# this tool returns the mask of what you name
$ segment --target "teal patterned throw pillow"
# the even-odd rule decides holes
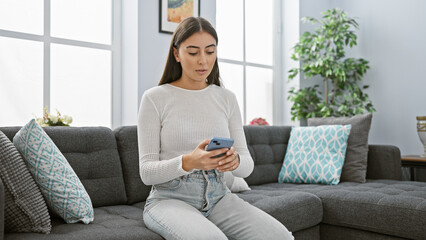
[[[16,147],[23,156],[36,182],[40,188],[48,206],[68,223],[74,223],[79,221],[88,224],[94,220],[94,212],[91,200],[84,187],[76,174],[63,155],[50,138],[34,119],[27,124],[14,137],[13,142]]]
[[[312,183],[329,184],[334,185],[339,183],[347,146],[347,140],[351,129],[351,125],[326,125],[315,127],[296,127],[292,128],[288,145],[282,168],[279,174],[278,182],[282,183]]]

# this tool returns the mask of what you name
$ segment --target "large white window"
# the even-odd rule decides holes
[[[0,126],[12,126],[23,125],[36,116],[41,118],[44,106],[49,106],[49,111],[55,114],[57,109],[62,113],[73,117],[72,126],[103,126],[112,127],[120,124],[112,117],[120,112],[115,102],[119,97],[115,96],[119,88],[120,64],[120,4],[120,0],[0,0],[0,104],[1,108],[0,121]]]
[[[220,73],[225,87],[233,91],[237,96],[245,125],[255,118],[260,117],[264,118],[271,124],[281,121],[280,116],[282,111],[278,110],[282,104],[277,99],[281,99],[276,95],[280,94],[280,89],[275,90],[277,84],[280,80],[279,71],[276,70],[280,63],[280,50],[279,46],[280,32],[279,28],[280,18],[277,14],[280,8],[279,1],[271,0],[258,1],[254,0],[216,0],[216,27],[219,37],[218,52]]]

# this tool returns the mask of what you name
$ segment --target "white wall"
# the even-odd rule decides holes
[[[358,46],[350,53],[356,57],[362,57],[370,62],[370,68],[365,78],[365,83],[371,85],[368,93],[377,111],[373,115],[373,119],[369,139],[370,143],[389,144],[398,146],[403,154],[421,154],[423,149],[416,131],[416,116],[426,115],[426,78],[425,74],[426,62],[425,58],[426,52],[426,28],[424,24],[426,20],[426,1],[422,0],[376,0],[372,1],[366,0],[332,0],[331,5],[344,9],[352,16],[356,16],[360,26]]]
[[[293,61],[291,58],[293,52],[292,47],[299,41],[300,29],[300,15],[299,0],[289,0],[287,1],[283,1],[282,7],[282,11],[283,15],[281,21],[283,21],[282,25],[283,27],[282,34],[283,32],[282,60],[283,66],[282,77],[284,82],[283,85],[284,89],[283,91],[284,95],[282,99],[284,101],[283,108],[283,117],[282,117],[284,125],[298,125],[298,123],[291,121],[291,115],[290,110],[293,103],[287,100],[289,95],[288,92],[291,88],[300,88],[299,75],[290,82],[288,80],[288,71],[293,68],[298,68],[300,64],[298,61]]]
[[[121,105],[121,125],[133,125],[136,123],[138,104],[138,50],[138,0],[126,0],[122,2],[122,66]]]
[[[348,57],[364,58],[370,62],[370,67],[364,79],[363,83],[371,86],[367,91],[377,111],[373,115],[373,119],[368,143],[375,144],[389,144],[398,146],[403,154],[421,154],[423,149],[416,132],[416,116],[426,115],[426,84],[424,72],[426,65],[425,55],[426,51],[426,29],[423,25],[426,21],[426,1],[420,0],[412,0],[408,1],[398,0],[300,0],[300,17],[307,16],[321,18],[321,12],[334,7],[338,7],[346,11],[350,17],[356,17],[361,29],[357,32],[359,45],[346,52]],[[309,24],[300,24],[300,34],[315,29]],[[304,87],[310,84],[306,81],[301,81],[300,86]]]
[[[139,44],[138,55],[139,61],[138,65],[139,69],[138,88],[138,103],[139,103],[142,95],[145,90],[157,85],[161,77],[166,60],[169,46],[171,39],[171,34],[159,33],[159,1],[140,1],[139,6]]]

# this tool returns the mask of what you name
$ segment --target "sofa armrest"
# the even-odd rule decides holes
[[[0,240],[3,240],[4,238],[4,225],[5,223],[4,218],[5,200],[5,191],[3,183],[1,179],[0,180]]]
[[[399,148],[395,146],[387,145],[369,145],[368,159],[367,172],[367,179],[385,179],[400,180],[402,179],[401,166],[401,156]]]

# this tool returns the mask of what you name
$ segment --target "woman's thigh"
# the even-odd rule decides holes
[[[281,239],[290,240],[294,239],[291,233],[287,229],[287,228],[274,218],[265,212],[255,207],[241,199],[235,194],[228,194],[220,200],[212,211],[208,218],[212,222],[224,232],[229,238],[236,239]]]
[[[183,239],[187,240],[194,239],[227,239],[223,232],[196,209],[183,201],[171,199],[159,200],[150,204],[149,208],[144,211],[144,221],[146,226],[151,230],[159,234],[166,239]]]

